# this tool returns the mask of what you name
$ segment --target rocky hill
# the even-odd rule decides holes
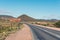
[[[37,20],[33,18],[24,14],[20,16],[17,18],[21,18],[22,21],[35,21]]]

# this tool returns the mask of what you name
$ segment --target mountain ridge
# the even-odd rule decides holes
[[[25,14],[24,14],[19,16],[16,18],[20,18],[22,22],[23,21],[34,21],[32,22],[37,21],[43,21],[48,22],[46,21],[50,22],[54,22],[59,20],[53,19],[49,20],[41,19],[36,19]],[[2,18],[6,19],[15,18],[15,17],[8,15],[0,15],[0,20]]]
[[[6,19],[15,18],[15,17],[8,15],[0,15],[0,19],[3,19],[1,18]]]

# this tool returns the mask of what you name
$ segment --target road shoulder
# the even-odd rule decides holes
[[[5,40],[32,40],[32,34],[30,29],[26,24],[22,24],[25,26],[23,28],[15,33],[11,34],[7,37],[6,38]]]
[[[60,31],[60,28],[52,27],[45,26],[39,25],[33,24],[37,26],[44,27],[50,29],[57,30],[55,31]]]

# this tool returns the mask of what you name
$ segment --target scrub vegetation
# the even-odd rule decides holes
[[[59,21],[54,24],[55,26],[60,28],[60,21]]]
[[[0,19],[0,40],[4,40],[9,34],[16,32],[16,31],[21,29],[23,26],[22,27],[23,24],[19,22],[11,22],[8,20],[4,20]]]

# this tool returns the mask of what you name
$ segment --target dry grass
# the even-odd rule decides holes
[[[15,32],[21,28],[23,27],[21,27],[22,23],[15,22],[11,22],[8,20],[0,20],[0,40],[4,40],[8,35]]]
[[[52,25],[56,22],[48,22],[42,21],[44,22],[34,22],[31,24],[35,24],[47,26],[54,27],[54,25]]]

